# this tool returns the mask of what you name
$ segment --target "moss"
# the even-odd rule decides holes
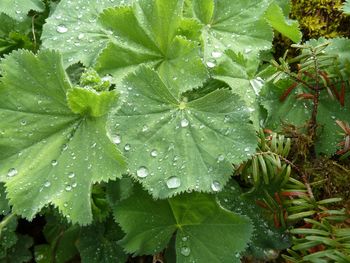
[[[304,35],[304,40],[307,40],[311,38],[317,38],[322,36],[328,38],[333,38],[339,36],[350,36],[350,17],[343,14],[342,10],[343,0],[292,0],[291,18],[298,20],[300,24],[301,29]]]

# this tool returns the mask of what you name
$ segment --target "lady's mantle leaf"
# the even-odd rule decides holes
[[[277,3],[273,3],[268,9],[265,14],[266,18],[272,27],[276,30],[289,38],[295,43],[301,42],[302,34],[299,29],[299,25],[298,21],[289,20],[287,17],[286,19],[282,9]]]
[[[237,53],[240,52],[249,55],[257,54],[261,50],[265,50],[270,49],[273,36],[272,30],[265,19],[264,14],[269,5],[269,1],[265,0],[249,0],[243,1],[221,0],[216,1],[212,0],[192,0],[193,14],[202,24],[202,38],[204,42],[204,53],[206,62],[209,67],[214,67],[216,58],[222,55],[224,50],[229,49]]]
[[[200,193],[184,194],[168,200],[155,201],[146,193],[137,188],[134,195],[115,206],[115,214],[116,220],[127,234],[121,242],[126,251],[135,255],[152,254],[159,252],[165,248],[174,233],[176,233],[176,250],[177,262],[185,263],[190,262],[210,262],[214,263],[231,262],[241,262],[234,256],[245,248],[253,230],[249,220],[246,217],[235,214],[223,209],[216,203],[215,196]]]
[[[190,41],[182,37],[175,37],[181,23],[183,0],[140,0],[135,3],[133,7],[120,7],[106,10],[100,17],[100,21],[104,27],[112,31],[116,38],[103,52],[98,62],[97,69],[102,73],[108,73],[116,77],[122,76],[131,71],[133,71],[142,64],[156,67],[162,78],[167,82],[177,86],[179,90],[184,91],[191,88],[200,86],[206,77],[206,70],[200,58],[198,44]]]
[[[15,19],[21,21],[25,19],[27,15],[27,13],[31,10],[40,11],[38,12],[44,11],[44,5],[42,1],[40,0],[24,0],[26,1],[20,0],[1,0],[0,3],[0,13],[2,12]]]
[[[242,101],[228,89],[219,89],[194,100],[186,102],[186,98],[181,99],[177,94],[177,89],[162,82],[157,73],[146,67],[142,67],[137,72],[126,77],[123,83],[126,90],[125,101],[120,110],[112,114],[109,123],[109,130],[114,140],[124,151],[129,160],[130,173],[137,179],[152,193],[154,197],[165,198],[184,191],[193,190],[209,192],[219,191],[229,178],[232,172],[232,163],[238,164],[247,159],[247,156],[255,151],[256,141],[254,128],[249,122],[248,109]]]
[[[105,126],[105,117],[94,118],[94,115],[100,116],[101,114],[82,115],[74,114],[70,109],[66,100],[66,93],[71,94],[71,87],[67,77],[62,67],[61,57],[57,53],[49,51],[42,51],[36,56],[29,52],[21,51],[13,53],[2,61],[1,68],[2,76],[0,88],[0,116],[4,121],[0,123],[0,180],[5,181],[9,199],[15,212],[30,219],[44,206],[51,203],[59,208],[61,212],[73,222],[84,224],[91,222],[90,193],[91,186],[94,182],[105,181],[116,178],[125,169],[125,163],[120,153],[106,135]],[[87,101],[92,113],[101,112],[95,108]],[[109,101],[116,96],[113,92],[105,99]],[[77,97],[81,96],[78,91],[73,91]]]
[[[344,13],[350,15],[350,1],[348,0],[346,0],[343,6],[343,9]]]
[[[62,54],[65,66],[80,62],[87,66],[91,66],[100,52],[110,41],[111,34],[102,27],[98,21],[98,15],[106,8],[131,2],[128,0],[83,0],[77,1],[65,0],[61,0],[54,12],[46,21],[43,28],[43,32],[42,36],[43,46],[46,47],[60,50]]]
[[[87,1],[87,4],[91,8],[82,9],[86,4],[81,2],[73,2],[63,0],[45,26],[43,36],[43,45],[52,48],[56,48],[61,51],[66,65],[80,61],[87,66],[92,66],[97,62],[97,70],[104,74],[108,73],[113,75],[114,79],[119,79],[127,73],[134,70],[142,64],[150,65],[157,68],[165,82],[175,83],[179,89],[184,90],[201,85],[207,74],[206,70],[200,59],[198,45],[182,37],[176,36],[182,17],[183,0],[138,0],[131,6],[121,6],[112,8],[123,1],[117,1],[113,4],[106,0],[98,4]],[[111,7],[107,9],[99,16],[103,8]]]

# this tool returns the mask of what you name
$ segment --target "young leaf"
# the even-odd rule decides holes
[[[118,111],[110,115],[108,129],[128,158],[130,174],[157,198],[166,198],[184,191],[190,191],[194,190],[208,192],[219,191],[229,178],[232,172],[232,163],[238,164],[247,159],[255,150],[257,141],[255,135],[254,127],[249,123],[248,109],[242,101],[227,88],[218,89],[186,103],[186,98],[181,99],[178,95],[177,87],[169,86],[161,81],[157,73],[146,67],[142,67],[137,72],[126,77],[123,83],[125,90],[125,103]]]
[[[263,17],[265,12],[269,5],[269,1],[254,0],[240,1],[223,0],[219,1],[209,0],[193,0],[192,3],[194,16],[202,23],[202,37],[204,44],[204,54],[206,63],[209,68],[215,67],[215,60],[224,50],[229,49],[235,52],[240,52],[249,55],[255,55],[261,50],[266,50],[271,48],[271,43],[273,36],[272,30]]]
[[[121,175],[125,168],[125,163],[120,153],[107,136],[105,128],[105,116],[97,117],[93,114],[79,115],[72,112],[67,103],[66,93],[70,94],[71,87],[62,65],[61,58],[56,52],[48,51],[42,51],[36,56],[26,51],[19,51],[13,53],[2,61],[1,68],[2,76],[0,88],[0,116],[4,121],[0,123],[0,180],[5,181],[9,199],[14,211],[28,219],[32,219],[41,208],[48,204],[52,204],[58,207],[60,211],[72,221],[84,224],[91,222],[92,218],[90,203],[90,190],[93,183],[113,179]],[[87,99],[85,106],[91,108],[93,113],[98,106]],[[110,97],[115,98],[115,93],[111,92],[105,102],[110,102]],[[74,93],[79,100],[79,93]],[[77,98],[68,97],[70,101]]]
[[[27,13],[31,10],[39,11],[40,12],[44,11],[44,5],[42,1],[40,0],[25,0],[27,1],[19,0],[1,0],[0,5],[0,12],[4,13],[13,18],[17,20],[22,21],[27,17]]]
[[[200,193],[184,194],[168,200],[155,201],[145,192],[138,187],[130,198],[118,203],[115,207],[115,213],[116,221],[120,224],[126,235],[121,242],[126,251],[135,255],[152,254],[159,252],[165,248],[172,236],[176,233],[176,262],[182,263],[193,262],[239,262],[239,258],[235,258],[235,254],[241,252],[245,247],[251,235],[252,229],[249,221],[246,217],[235,214],[221,208],[215,201],[215,196]]]
[[[43,32],[42,37],[43,47],[58,49],[62,54],[65,67],[80,61],[87,66],[91,66],[95,61],[98,55],[105,46],[110,42],[110,33],[102,27],[98,20],[99,14],[106,8],[130,2],[129,0],[102,0],[98,1],[92,0],[77,1],[61,0],[55,9],[54,13],[47,19],[43,27]]]

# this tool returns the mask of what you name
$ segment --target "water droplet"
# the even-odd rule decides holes
[[[148,131],[148,126],[144,125],[142,129],[142,132],[144,132]]]
[[[249,146],[248,148],[247,146],[244,150],[245,152],[249,152],[250,150]]]
[[[247,54],[253,51],[251,50],[253,49],[248,48],[247,47],[244,51],[245,54]]]
[[[114,140],[112,141],[116,144],[120,144],[121,143],[121,139],[120,135],[115,135],[112,140]]]
[[[63,205],[64,207],[68,207],[68,203],[66,201]]]
[[[188,239],[188,237],[183,237],[182,240],[184,242],[186,242]]]
[[[9,177],[13,177],[17,175],[18,173],[18,171],[14,168],[12,168],[8,170],[7,176]]]
[[[217,181],[213,181],[213,183],[211,185],[211,189],[216,192],[220,191],[221,189],[221,184]]]
[[[184,127],[188,127],[189,123],[190,122],[186,119],[182,119],[181,122],[181,127],[186,128]]]
[[[155,149],[151,151],[150,155],[153,157],[157,157],[158,155],[157,149],[156,151]]]
[[[168,188],[170,189],[174,189],[180,187],[181,183],[181,182],[180,178],[176,177],[177,176],[173,176],[169,178],[166,183]]]
[[[225,156],[221,154],[222,155],[219,155],[217,160],[218,162],[222,162],[225,158]]]
[[[57,25],[56,31],[59,33],[65,33],[69,30],[68,29],[67,27],[63,25],[59,25],[58,27]]]
[[[141,178],[143,178],[147,177],[149,173],[147,168],[143,166],[141,167],[137,170],[137,176]]]
[[[218,51],[213,51],[211,54],[213,58],[220,58],[222,56],[222,52]]]
[[[131,149],[131,145],[130,144],[126,144],[124,148],[125,151],[129,151]]]
[[[81,32],[78,36],[78,40],[79,38],[80,40],[84,38],[84,34],[82,33]]]
[[[190,255],[191,251],[189,247],[182,247],[180,251],[180,252],[183,256],[187,256],[186,257]]]
[[[75,173],[73,172],[72,172],[68,174],[68,178],[74,178],[75,177]]]
[[[206,64],[209,68],[213,68],[217,65],[215,63],[211,61],[207,61]]]
[[[22,126],[25,126],[27,124],[26,120],[22,120],[21,123]]]
[[[65,187],[65,190],[69,192],[70,191],[72,190],[72,186],[68,185]]]
[[[44,184],[45,187],[50,187],[51,185],[52,184],[48,181],[47,180]]]
[[[51,163],[52,166],[56,166],[58,163],[58,161],[56,160],[52,160]]]

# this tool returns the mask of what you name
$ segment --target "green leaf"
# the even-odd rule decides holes
[[[284,14],[282,8],[276,3],[274,3],[270,5],[265,14],[266,19],[267,19],[270,24],[274,29],[290,39],[295,43],[296,43],[300,42],[302,38],[302,34],[299,29],[299,25],[298,21],[288,19]]]
[[[27,1],[19,0],[1,0],[0,5],[0,12],[4,13],[13,18],[17,20],[22,21],[27,17],[27,13],[31,10],[34,10],[40,12],[44,11],[45,6],[44,5],[42,1],[38,0],[25,0]]]
[[[350,15],[350,1],[348,0],[346,0],[343,6],[343,10],[345,14]]]
[[[254,127],[249,123],[249,111],[243,102],[227,88],[217,89],[191,101],[186,98],[179,98],[173,88],[162,82],[157,73],[146,67],[142,67],[137,72],[126,77],[123,83],[125,102],[120,110],[110,115],[108,130],[128,158],[129,170],[132,176],[140,182],[156,198],[166,198],[184,191],[201,191],[208,192],[219,191],[228,180],[232,172],[232,163],[239,164],[248,158],[255,150],[257,141],[255,135]]]
[[[176,250],[177,262],[219,262],[223,263],[228,262],[239,262],[239,258],[235,258],[235,254],[241,252],[245,247],[251,235],[252,229],[249,220],[245,217],[230,212],[221,208],[215,201],[215,196],[206,194],[195,193],[189,194],[184,194],[168,200],[155,201],[145,192],[138,187],[135,191],[135,194],[115,206],[115,213],[116,221],[120,224],[126,235],[121,242],[126,251],[135,255],[152,254],[159,252],[165,248],[172,236],[176,233]]]
[[[75,1],[61,0],[50,17],[46,21],[43,27],[42,42],[43,47],[45,47],[59,50],[62,54],[65,66],[80,62],[87,66],[91,66],[95,61],[98,55],[101,51],[110,41],[111,36],[107,30],[102,27],[98,20],[99,14],[106,8],[119,5],[123,3],[129,3],[129,0],[102,0],[98,1],[94,0]]]
[[[103,92],[97,92],[92,89],[83,88],[79,87],[74,87],[67,92],[67,98],[68,104],[73,113],[84,115],[88,115],[94,117],[100,117],[106,115],[110,108],[112,104],[116,101],[117,93],[112,91],[112,92],[105,91]]]
[[[249,108],[250,113],[251,111],[251,119],[258,130],[259,127],[260,113],[259,109],[258,96],[264,84],[264,80],[262,78],[255,76],[259,65],[259,60],[255,58],[253,59],[247,59],[241,54],[236,54],[231,50],[227,50],[222,58],[217,59],[217,66],[213,69],[212,73],[214,78],[222,81],[228,84],[232,88],[232,92],[240,96],[245,102]]]
[[[17,217],[13,215],[15,214],[11,214],[5,217],[4,217],[0,223],[0,260],[7,257],[8,254],[8,250],[15,245],[18,240],[18,238],[15,232],[15,231],[17,227]]]
[[[271,211],[260,207],[255,203],[259,198],[256,196],[248,196],[243,194],[241,189],[237,182],[232,179],[229,184],[225,187],[223,191],[218,194],[218,199],[221,206],[231,211],[248,217],[251,221],[254,227],[253,235],[245,254],[250,256],[252,255],[256,258],[268,260],[269,254],[273,251],[287,249],[291,244],[285,228],[277,229],[274,225],[272,219]]]
[[[207,76],[206,70],[200,58],[200,50],[197,42],[192,42],[183,37],[175,36],[180,26],[183,0],[142,0],[135,3],[133,7],[125,7],[111,8],[104,11],[100,18],[101,24],[115,35],[116,39],[104,50],[98,60],[97,69],[102,74],[112,74],[114,78],[119,79],[129,72],[134,71],[141,65],[147,65],[156,68],[165,82],[173,84],[179,91],[182,92],[194,87],[200,86]]]
[[[278,83],[278,87],[271,84],[265,86],[261,96],[262,103],[269,113],[265,127],[273,130],[280,129],[282,122],[305,128],[307,122],[311,117],[313,107],[311,101],[307,100],[298,100],[295,96],[303,91],[297,87],[282,103],[279,98],[292,82],[288,81],[283,81]],[[319,133],[316,142],[316,152],[329,155],[333,155],[338,148],[337,144],[343,139],[339,134],[341,130],[335,121],[340,120],[350,122],[350,94],[347,92],[345,96],[345,107],[342,107],[339,102],[330,98],[325,90],[321,93],[317,117],[317,122],[319,126]]]
[[[31,237],[23,235],[18,235],[18,240],[16,244],[8,250],[8,253],[6,259],[0,259],[0,263],[18,263],[29,262],[32,258],[32,252],[31,254],[30,248],[33,244],[33,240]]]
[[[88,227],[82,228],[80,238],[78,245],[78,249],[80,253],[81,258],[83,263],[98,263],[121,262],[126,262],[127,256],[122,249],[119,244],[119,240],[123,237],[123,233],[120,228],[116,223],[111,220],[109,220],[102,224],[94,224]]]
[[[0,183],[0,215],[7,215],[10,211],[10,207],[8,203],[8,201],[6,197],[6,192],[5,187],[3,183]]]
[[[216,59],[222,54],[224,50],[230,49],[234,52],[239,53],[243,53],[248,56],[255,55],[261,50],[266,50],[270,49],[273,36],[272,30],[264,18],[264,13],[267,9],[270,1],[262,0],[235,1],[227,0],[216,1],[212,0],[193,0],[192,2],[194,16],[202,23],[202,39],[204,43],[204,57],[208,67],[211,68],[215,67]]]
[[[125,168],[125,163],[120,153],[107,136],[105,128],[105,117],[94,118],[88,115],[77,115],[72,112],[67,104],[66,94],[71,88],[70,84],[62,66],[61,58],[57,53],[50,51],[42,51],[36,56],[26,50],[13,53],[1,62],[1,70],[3,75],[0,88],[0,117],[8,121],[0,123],[0,180],[5,181],[9,199],[15,213],[19,214],[28,219],[32,219],[37,212],[46,205],[52,204],[59,208],[60,212],[73,222],[86,224],[92,221],[90,191],[92,183],[114,179],[122,174]],[[114,97],[115,93],[110,92],[110,96]]]

